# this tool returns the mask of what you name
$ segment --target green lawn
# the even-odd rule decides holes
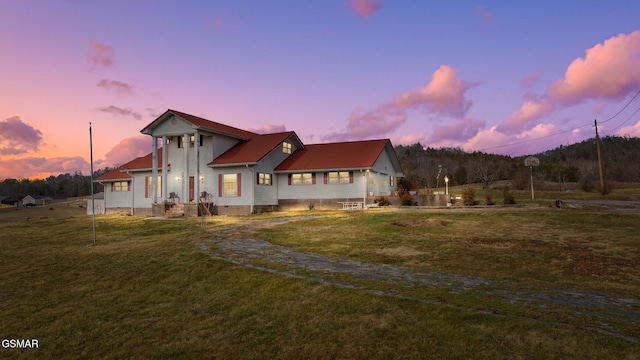
[[[98,217],[98,245],[92,245],[91,217],[83,216],[23,220],[23,216],[5,222],[0,212],[0,338],[5,339],[38,338],[39,349],[0,349],[0,358],[104,358],[108,359],[141,358],[164,359],[192,358],[333,358],[356,359],[386,358],[585,359],[639,359],[640,344],[586,329],[447,305],[426,303],[258,271],[220,261],[201,251],[197,245],[222,226],[238,221],[282,215],[278,214],[240,218],[224,217],[209,218],[203,230],[199,220],[158,221],[129,217]],[[316,212],[329,217],[287,224],[259,231],[261,236],[299,249],[379,263],[390,263],[469,274],[522,279],[526,282],[569,285],[578,288],[609,290],[638,297],[638,259],[637,220],[613,215],[602,219],[588,213],[582,225],[556,214],[511,215],[471,214],[429,216],[432,220],[418,214],[370,212]],[[566,260],[558,252],[573,245],[590,250],[595,262],[617,259],[636,262],[620,274],[589,275],[587,271],[561,272],[550,277],[537,274],[554,255],[559,263]],[[503,251],[500,239],[511,238],[527,244],[513,245],[516,256]],[[600,226],[610,228],[623,241],[600,240]],[[418,251],[414,257],[402,253],[402,247]],[[495,259],[514,265],[513,274]],[[542,232],[531,236],[524,224]],[[558,240],[556,248],[543,249]],[[399,253],[381,251],[400,248]],[[505,220],[510,226],[498,225]]]

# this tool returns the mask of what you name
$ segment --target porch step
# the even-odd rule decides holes
[[[184,204],[180,203],[176,204],[175,204],[165,212],[164,216],[168,218],[180,217],[184,216]]]

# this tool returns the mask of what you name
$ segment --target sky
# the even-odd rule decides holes
[[[120,165],[151,152],[151,139],[139,131],[169,108],[258,133],[294,131],[305,144],[387,138],[395,145],[420,144],[431,147],[458,147],[465,150],[517,156],[533,154],[595,137],[594,120],[598,121],[600,135],[640,136],[640,68],[640,1],[541,0],[537,1],[435,1],[385,0],[261,1],[63,0],[0,0],[0,178],[42,178],[63,173],[90,174],[90,152],[93,148],[94,169]]]

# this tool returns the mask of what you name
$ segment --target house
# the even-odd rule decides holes
[[[11,207],[18,207],[19,201],[18,199],[11,196],[0,196],[0,208]]]
[[[266,134],[259,134],[239,129],[174,110],[168,110],[140,131],[150,136],[153,152],[129,162],[95,180],[104,186],[104,205],[106,213],[125,212],[136,215],[164,215],[168,210],[192,217],[200,213],[225,214],[244,214],[301,207],[339,208],[346,202],[372,203],[375,197],[393,195],[398,177],[404,176],[390,139],[305,145],[294,131]]]

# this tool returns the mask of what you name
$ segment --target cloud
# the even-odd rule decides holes
[[[104,78],[95,86],[107,90],[113,90],[122,95],[128,95],[133,94],[133,86],[127,83],[114,80],[109,80],[111,79]]]
[[[136,158],[149,154],[152,150],[152,141],[151,137],[142,135],[126,138],[122,140],[105,154],[105,159],[103,160],[97,161],[95,165],[99,167],[108,166],[112,167],[118,165],[122,165]]]
[[[115,54],[113,49],[110,45],[98,43],[91,39],[90,42],[90,47],[89,51],[87,55],[87,60],[92,70],[98,66],[109,67],[113,65],[114,61]]]
[[[372,0],[348,0],[345,4],[355,10],[358,15],[367,19],[381,8],[382,8],[382,1]]]
[[[78,155],[73,157],[56,157],[52,158],[36,157],[31,157],[16,159],[3,159],[0,163],[0,172],[3,178],[44,178],[53,175],[68,173],[72,174],[76,172],[89,175],[90,171],[89,163],[83,158]]]
[[[0,122],[0,155],[15,155],[22,154],[33,151],[37,151],[42,142],[43,135],[41,131],[23,122],[17,115]]]
[[[548,96],[555,101],[570,105],[578,104],[587,99],[603,98],[608,99],[621,99],[630,93],[640,89],[640,31],[635,31],[629,34],[620,34],[606,40],[602,43],[586,50],[585,58],[576,58],[568,67],[562,79],[553,82],[547,89]]]
[[[546,99],[534,99],[530,100],[524,100],[519,110],[515,111],[512,115],[500,124],[497,128],[498,131],[512,134],[533,126],[534,121],[542,117],[551,115],[555,109],[555,105]]]
[[[455,122],[451,122],[443,125],[438,125],[434,126],[433,131],[426,140],[426,144],[429,146],[450,146],[453,144],[458,144],[466,141],[472,138],[478,134],[480,130],[486,126],[486,122],[470,118],[466,118]]]
[[[461,117],[465,114],[471,104],[464,96],[466,91],[478,85],[478,83],[469,83],[457,77],[457,70],[448,65],[441,65],[432,75],[431,81],[423,87],[417,90],[412,90],[399,95],[395,96],[394,101],[397,106],[401,108],[410,108],[425,107],[430,111],[436,113]]]
[[[622,136],[640,137],[640,119],[636,124],[622,128],[616,132],[617,135]]]
[[[394,145],[412,145],[418,143],[423,143],[425,138],[426,137],[422,134],[407,134],[402,136],[392,137],[391,140]]]
[[[251,128],[245,129],[248,131],[260,134],[278,133],[282,132],[286,132],[286,127],[283,125],[279,125],[267,124],[260,128]]]
[[[109,105],[111,106],[98,108],[99,111],[126,117],[128,116],[132,117],[137,120],[142,120],[142,116],[138,113],[129,108],[123,108],[117,107],[113,105]]]
[[[484,26],[495,19],[495,14],[486,10],[481,6],[476,6],[475,11],[476,15],[482,20]]]
[[[433,74],[430,82],[421,88],[396,95],[391,101],[372,110],[366,111],[358,109],[350,115],[345,132],[335,133],[323,137],[324,141],[336,141],[359,140],[375,137],[385,136],[394,131],[405,123],[408,118],[407,110],[424,110],[435,114],[458,117],[463,117],[471,104],[465,97],[466,91],[476,86],[478,83],[469,83],[457,77],[457,70],[447,65],[441,65]]]
[[[210,24],[217,27],[222,25],[224,21],[225,22],[228,21],[229,17],[229,12],[226,11],[221,14],[217,16],[213,19],[210,22]]]
[[[323,137],[323,141],[338,141],[361,140],[388,134],[406,122],[407,118],[405,109],[397,106],[393,103],[388,103],[370,111],[365,111],[357,110],[350,115],[347,126],[346,131],[342,133],[334,133]]]

